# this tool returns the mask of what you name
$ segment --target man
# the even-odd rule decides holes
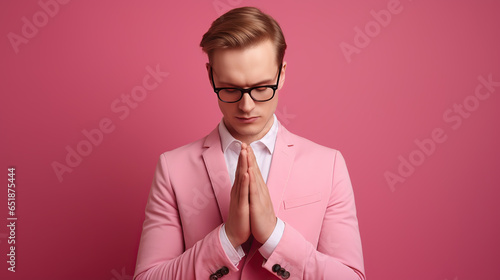
[[[365,279],[361,246],[352,187],[343,157],[338,151],[324,147],[288,132],[278,121],[274,114],[278,103],[278,94],[284,83],[287,63],[283,61],[286,45],[281,29],[274,19],[255,8],[245,7],[232,10],[215,20],[200,44],[210,60],[206,65],[209,80],[218,98],[219,107],[223,115],[222,121],[209,135],[197,141],[161,155],[148,200],[134,279],[313,279]]]

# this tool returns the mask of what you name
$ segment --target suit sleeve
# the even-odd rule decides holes
[[[333,179],[328,202],[317,247],[312,244],[289,224],[285,224],[285,228],[281,241],[263,266],[272,273],[273,267],[277,264],[291,275],[289,279],[317,280],[324,279],[355,280],[365,280],[363,258],[354,198],[352,187],[345,162],[340,152],[336,151],[334,159]]]
[[[134,279],[139,280],[152,279],[156,280],[165,279],[209,279],[212,274],[223,269],[234,271],[238,270],[229,260],[222,247],[219,236],[220,226],[209,233],[192,247],[185,250],[181,223],[174,190],[170,181],[166,156],[162,154],[158,163],[145,211],[145,219],[139,247]]]

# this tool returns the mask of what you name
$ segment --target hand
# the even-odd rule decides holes
[[[251,234],[250,225],[249,198],[249,185],[248,162],[248,153],[246,144],[242,143],[241,151],[239,157],[233,186],[231,190],[230,198],[229,215],[225,225],[226,234],[229,240],[235,248],[247,241]]]
[[[252,149],[249,145],[247,148],[248,156],[249,194],[250,207],[250,222],[251,232],[253,236],[259,243],[264,244],[268,239],[274,230],[277,220],[267,186],[261,174],[254,154]]]

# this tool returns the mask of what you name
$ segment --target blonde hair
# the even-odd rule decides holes
[[[224,14],[215,20],[207,32],[203,36],[200,45],[205,53],[207,53],[210,62],[212,62],[213,52],[218,49],[235,48],[244,48],[266,40],[271,40],[275,47],[277,56],[277,61],[278,65],[282,64],[286,48],[287,47],[283,33],[278,23],[273,18],[254,7],[242,7],[233,9]]]

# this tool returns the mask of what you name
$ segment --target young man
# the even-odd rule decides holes
[[[197,141],[161,155],[148,200],[134,279],[308,279],[312,280],[327,279],[365,279],[361,245],[352,188],[344,160],[340,152],[319,145],[288,132],[278,121],[274,114],[278,101],[278,94],[284,83],[287,63],[283,61],[286,45],[281,29],[274,19],[255,8],[246,7],[232,10],[215,20],[200,44],[210,59],[206,66],[209,80],[215,92],[223,118],[217,127],[207,136]]]

